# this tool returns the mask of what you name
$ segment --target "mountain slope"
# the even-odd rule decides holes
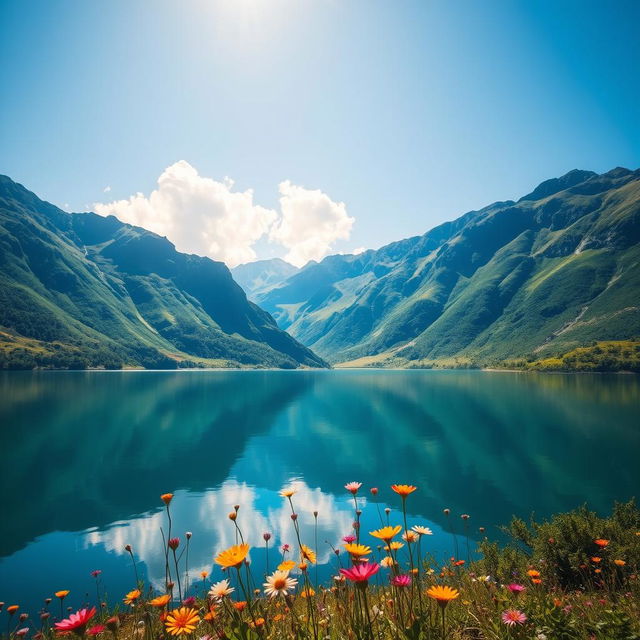
[[[4,366],[103,366],[140,365],[148,367],[166,367],[202,365],[221,366],[249,365],[282,367],[325,366],[322,360],[277,327],[271,316],[249,301],[224,264],[192,255],[180,254],[168,240],[145,230],[91,213],[69,214],[42,200],[5,176],[0,176],[0,363]]]
[[[231,269],[234,280],[240,285],[247,295],[248,299],[253,299],[257,295],[263,295],[276,286],[300,270],[297,267],[279,258],[274,258],[239,265]]]
[[[574,170],[564,176],[544,182],[517,202],[499,202],[437,227],[425,234],[355,256],[332,256],[308,266],[265,294],[256,296],[256,302],[269,311],[295,337],[331,362],[405,366],[453,359],[483,363],[534,353],[543,355],[570,349],[589,341],[624,339],[640,333],[640,172],[619,168],[604,174]]]

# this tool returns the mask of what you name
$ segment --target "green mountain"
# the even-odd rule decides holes
[[[270,315],[248,300],[223,263],[178,252],[165,237],[92,213],[66,213],[39,198],[6,176],[0,176],[0,367],[29,368],[36,366],[72,367],[101,366],[109,367],[134,366],[173,368],[180,366],[263,366],[289,368],[326,366],[322,360],[278,327]]]
[[[243,289],[250,300],[257,296],[263,296],[276,286],[300,270],[297,267],[279,258],[274,258],[239,265],[231,269],[232,277]]]
[[[255,301],[275,316],[280,326],[330,362],[364,366],[413,366],[487,364],[515,357],[541,357],[561,353],[596,340],[618,340],[640,335],[640,171],[617,168],[602,175],[578,170],[545,182],[518,201],[497,202],[437,227],[427,233],[357,255],[331,256],[316,264],[310,264],[266,293],[255,295]]]

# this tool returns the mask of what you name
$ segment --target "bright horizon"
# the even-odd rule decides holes
[[[235,264],[278,256],[298,265],[332,254],[357,252],[423,233],[445,221],[498,200],[518,199],[544,180],[577,168],[603,172],[618,166],[640,166],[639,82],[640,44],[633,30],[640,21],[640,4],[627,0],[604,6],[594,2],[541,2],[530,5],[499,1],[486,5],[409,2],[393,6],[380,2],[241,0],[235,3],[205,0],[180,6],[168,1],[98,4],[69,1],[62,9],[41,1],[0,4],[0,47],[5,90],[0,111],[0,141],[4,150],[0,170],[67,211],[96,210],[166,235],[179,249]]]

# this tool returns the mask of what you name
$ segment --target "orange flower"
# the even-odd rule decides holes
[[[245,601],[234,602],[234,607],[237,611],[242,612],[245,608],[247,604]]]
[[[538,578],[532,578],[532,583],[535,584],[541,584],[542,582],[542,580]]]
[[[600,563],[602,559],[599,557],[593,557],[592,556],[591,561],[595,563]]]
[[[170,634],[176,636],[187,635],[191,634],[195,630],[200,618],[195,610],[187,607],[182,607],[169,613],[165,622],[165,627]]]
[[[155,598],[149,601],[149,605],[156,607],[161,608],[167,605],[171,598],[171,596],[167,594]]]
[[[123,600],[124,603],[130,605],[134,604],[136,600],[140,598],[141,594],[140,590],[136,589],[131,591],[127,594]]]
[[[163,501],[166,506],[170,506],[169,505],[173,498],[173,494],[171,493],[165,493],[160,496],[162,501]]]
[[[265,619],[261,617],[255,619],[255,622],[251,622],[250,625],[252,628],[263,627],[265,623]]]
[[[391,485],[392,490],[398,494],[404,499],[410,494],[415,491],[417,487],[410,485]]]
[[[624,560],[620,559],[615,559],[614,562],[617,566],[625,566],[626,564],[626,562]]]
[[[437,585],[427,589],[427,595],[436,600],[441,607],[445,607],[449,602],[459,597],[459,593],[457,589],[454,589],[448,586]]]
[[[594,569],[594,573],[601,573],[602,570],[598,568],[596,569]]]
[[[400,532],[402,528],[399,524],[393,527],[391,526],[386,526],[382,528],[375,531],[371,531],[370,535],[383,541],[388,542]]]
[[[200,574],[203,580],[207,578],[209,574],[208,573],[207,571],[202,571]]]
[[[212,609],[204,615],[204,619],[208,621],[212,621],[216,619],[217,615],[216,610]]]
[[[597,545],[602,548],[604,548],[609,545],[609,540],[603,539],[597,539],[593,542]]]
[[[539,578],[540,576],[540,572],[534,569],[532,569],[527,571],[528,576],[529,576],[532,578]]]
[[[68,590],[62,590],[55,592],[55,596],[61,599],[63,599],[71,592]]]
[[[19,609],[19,605],[11,605],[7,607],[7,612],[11,615],[12,615]]]
[[[220,565],[227,568],[236,567],[240,566],[245,559],[251,547],[245,543],[239,545],[235,545],[219,553],[215,558],[215,562]]]

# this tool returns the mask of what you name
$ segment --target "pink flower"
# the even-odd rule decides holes
[[[19,629],[15,632],[15,636],[22,637],[23,637],[29,632],[29,628],[27,627]]]
[[[410,575],[397,575],[392,578],[392,584],[397,587],[406,587],[410,585],[412,581]]]
[[[359,489],[362,485],[362,483],[358,482],[351,482],[347,484],[346,483],[345,487],[348,491],[354,495],[356,495]]]
[[[186,607],[191,607],[195,604],[196,600],[194,596],[190,596],[183,601],[182,605]]]
[[[371,494],[375,496],[376,495],[378,494],[378,488],[376,487],[372,487],[370,490]]]
[[[340,569],[340,573],[350,580],[357,583],[366,583],[368,579],[379,571],[380,567],[377,563],[370,563],[361,563],[349,569]]]
[[[87,624],[96,613],[96,608],[94,607],[90,609],[82,609],[72,614],[66,619],[64,619],[60,622],[55,623],[56,630],[63,631],[72,631],[79,635],[83,634]]]
[[[520,625],[524,624],[527,620],[527,616],[521,611],[513,609],[507,609],[502,614],[502,619],[503,623],[509,626]]]
[[[350,544],[356,541],[356,536],[350,535],[346,535],[348,536],[344,536],[342,540],[346,543],[349,544]]]
[[[526,589],[523,585],[512,583],[507,586],[507,587],[513,594],[517,595]]]
[[[168,542],[168,546],[173,550],[177,549],[180,543],[180,539],[178,538],[170,538]]]
[[[87,630],[87,635],[92,636],[96,636],[104,631],[105,631],[106,627],[107,626],[103,625],[98,624],[91,627]]]
[[[95,570],[91,572],[91,576],[95,578],[96,578],[103,572],[100,570]]]
[[[289,552],[290,548],[290,545],[285,543],[286,544],[283,544],[281,548],[283,553]]]

